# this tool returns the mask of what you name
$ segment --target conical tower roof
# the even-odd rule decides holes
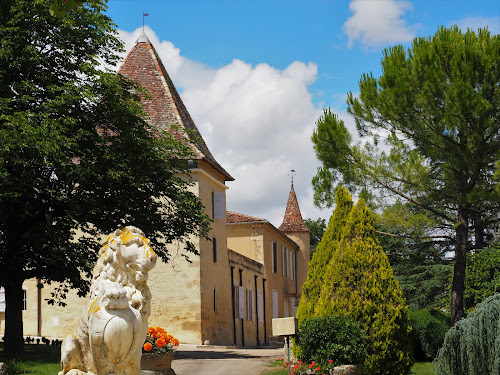
[[[293,182],[290,191],[286,209],[283,221],[279,228],[282,232],[286,233],[290,233],[305,232],[309,233],[310,231],[304,222],[301,213],[296,195],[294,189]]]
[[[224,176],[225,181],[233,181],[234,179],[214,158],[203,139],[166,70],[158,54],[146,35],[142,33],[128,54],[118,72],[147,89],[151,96],[150,98],[140,97],[145,112],[149,115],[148,122],[154,127],[160,130],[168,130],[177,140],[187,137],[193,137],[194,141],[191,145],[197,159],[206,161]],[[172,124],[180,128],[180,129],[171,128]],[[188,136],[182,129],[188,129]]]

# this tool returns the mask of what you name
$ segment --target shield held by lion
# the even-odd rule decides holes
[[[155,266],[157,257],[141,230],[132,226],[127,226],[109,235],[104,246],[100,249],[98,261],[94,269],[89,301],[79,323],[76,333],[66,338],[61,348],[61,370],[58,375],[139,375],[141,371],[140,363],[143,345],[148,327],[148,318],[150,314],[150,306],[151,294],[146,283],[149,271]]]

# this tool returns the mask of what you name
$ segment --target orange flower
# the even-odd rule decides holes
[[[146,352],[150,352],[152,349],[152,344],[148,342],[146,342],[143,347]]]
[[[165,340],[164,340],[161,338],[160,338],[156,340],[155,345],[159,348],[163,348],[166,344]]]
[[[173,343],[174,346],[178,346],[179,344],[179,340],[175,338],[174,338],[172,343]]]
[[[155,328],[151,327],[150,326],[147,332],[148,335],[153,335],[151,336],[155,335],[156,331]]]

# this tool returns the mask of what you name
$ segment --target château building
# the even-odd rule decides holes
[[[213,220],[208,238],[199,237],[192,240],[201,256],[190,255],[191,264],[184,259],[185,251],[181,244],[172,244],[169,249],[172,258],[168,264],[158,261],[157,266],[150,272],[148,284],[153,295],[149,325],[160,326],[179,339],[181,343],[250,346],[273,344],[278,339],[272,336],[272,318],[294,316],[301,296],[301,288],[306,279],[310,256],[309,231],[302,219],[296,195],[292,184],[282,225],[278,229],[266,220],[226,210],[226,182],[235,180],[214,158],[183,102],[154,47],[144,33],[137,39],[118,72],[149,90],[150,96],[142,98],[142,104],[149,117],[150,124],[159,130],[167,130],[179,138],[189,136],[193,138],[192,146],[195,158],[188,163],[193,184],[190,189],[198,196]],[[25,302],[23,317],[25,336],[39,336],[63,338],[72,333],[86,303],[86,299],[77,297],[72,290],[68,295],[65,307],[47,305],[45,300],[56,286],[50,284],[39,290],[36,279],[24,282]],[[0,335],[4,332],[5,322],[3,293],[0,289]]]

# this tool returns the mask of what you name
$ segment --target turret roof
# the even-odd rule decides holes
[[[187,137],[195,139],[191,146],[197,159],[206,161],[222,174],[227,182],[235,180],[214,158],[184,104],[165,68],[158,54],[146,35],[142,33],[128,54],[118,72],[147,89],[151,97],[147,98],[141,94],[141,101],[145,112],[149,115],[148,122],[154,127],[160,130],[167,130],[179,140]],[[189,136],[184,130],[188,130]]]
[[[292,184],[292,186],[290,191],[288,200],[283,221],[279,228],[282,232],[286,233],[303,232],[310,232],[303,220],[296,195]]]

